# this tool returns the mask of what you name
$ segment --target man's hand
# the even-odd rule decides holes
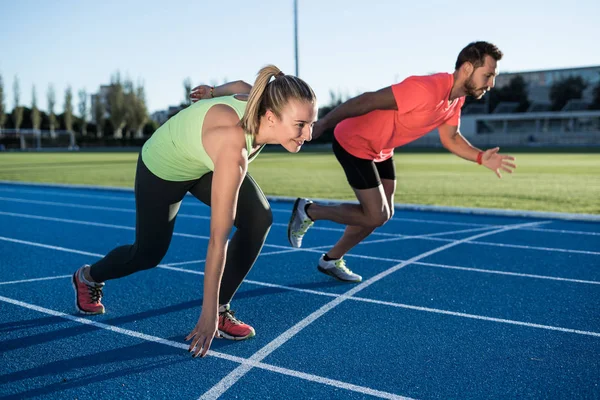
[[[510,162],[515,160],[515,158],[511,156],[498,154],[499,148],[498,147],[484,151],[481,160],[483,165],[488,168],[495,172],[499,179],[502,177],[500,170],[510,173],[512,173],[516,166],[513,162]]]
[[[212,87],[207,85],[200,85],[198,86],[193,88],[190,93],[189,97],[192,102],[193,103],[201,99],[209,99],[213,96],[211,96],[211,91]]]

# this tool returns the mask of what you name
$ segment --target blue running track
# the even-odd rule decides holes
[[[184,340],[197,321],[202,301],[203,263],[207,248],[210,209],[188,195],[182,204],[170,250],[159,267],[106,284],[103,301],[108,312],[98,317],[76,314],[70,276],[80,265],[96,261],[115,246],[133,242],[135,220],[133,192],[0,183],[0,399],[146,399],[361,399],[365,398],[462,399],[600,399],[600,222],[540,218],[397,210],[393,218],[345,257],[350,268],[364,277],[361,284],[344,284],[316,271],[318,257],[340,237],[343,226],[319,222],[306,235],[303,249],[292,249],[287,242],[286,231],[292,203],[273,200],[274,224],[262,253],[231,305],[240,319],[256,327],[257,336],[242,343],[215,339],[208,357],[193,359]]]

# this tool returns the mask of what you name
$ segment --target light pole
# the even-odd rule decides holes
[[[294,33],[295,55],[295,74],[298,78],[299,76],[299,71],[298,52],[298,25],[297,4],[298,0],[294,0]]]

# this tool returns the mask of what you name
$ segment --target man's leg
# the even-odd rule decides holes
[[[376,228],[367,226],[349,225],[346,229],[342,237],[334,247],[320,259],[318,268],[320,271],[344,281],[359,282],[363,279],[361,276],[354,273],[346,267],[343,257],[347,252],[367,237]],[[394,198],[396,186],[396,179],[394,162],[392,158],[388,160],[374,164],[377,175],[381,179],[381,183],[377,188],[383,188],[384,196],[389,212],[388,218],[391,218],[394,212]],[[361,205],[365,202],[364,190],[354,190]],[[348,177],[349,181],[355,185],[359,183],[352,173],[348,174],[352,170],[347,170]],[[368,170],[363,169],[363,176],[369,176],[364,171]],[[312,212],[312,204],[308,209]]]
[[[344,233],[340,239],[326,254],[327,257],[333,259],[338,259],[342,257],[355,246],[371,234],[375,229],[375,227],[352,225],[348,225],[346,228]],[[390,219],[394,211],[394,197],[396,186],[396,180],[382,179],[382,185],[388,207],[390,211]],[[355,190],[355,191],[360,202],[361,196],[360,192],[364,191]],[[312,216],[313,209],[311,204],[310,211],[310,215]]]
[[[382,225],[389,219],[390,211],[379,173],[380,164],[388,163],[388,159],[381,163],[376,163],[372,160],[358,158],[347,152],[334,138],[332,145],[333,152],[344,170],[348,182],[353,189],[359,201],[359,205],[347,203],[332,205],[314,203],[307,199],[296,199],[288,227],[288,240],[293,247],[301,247],[303,238],[310,226],[317,220],[328,220],[346,225],[360,226],[372,230]]]

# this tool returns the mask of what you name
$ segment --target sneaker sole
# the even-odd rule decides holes
[[[319,271],[338,280],[338,281],[350,283],[358,283],[362,282],[362,278],[359,280],[347,280],[343,279],[332,273],[329,270],[318,265],[317,268]]]
[[[218,331],[222,338],[235,341],[239,341],[251,338],[255,336],[255,332],[253,330],[249,335],[245,336],[232,336],[220,330]]]
[[[292,243],[291,236],[291,225],[296,216],[297,212],[298,203],[299,203],[301,199],[297,198],[294,204],[292,214],[288,224],[287,234],[290,245],[295,248],[299,248],[301,246],[296,246]]]
[[[106,310],[102,310],[101,312],[89,312],[82,309],[79,304],[78,300],[78,296],[77,287],[75,279],[75,274],[78,272],[75,272],[72,277],[71,283],[75,293],[75,305],[78,312],[82,314],[91,315],[95,315],[104,314]]]

